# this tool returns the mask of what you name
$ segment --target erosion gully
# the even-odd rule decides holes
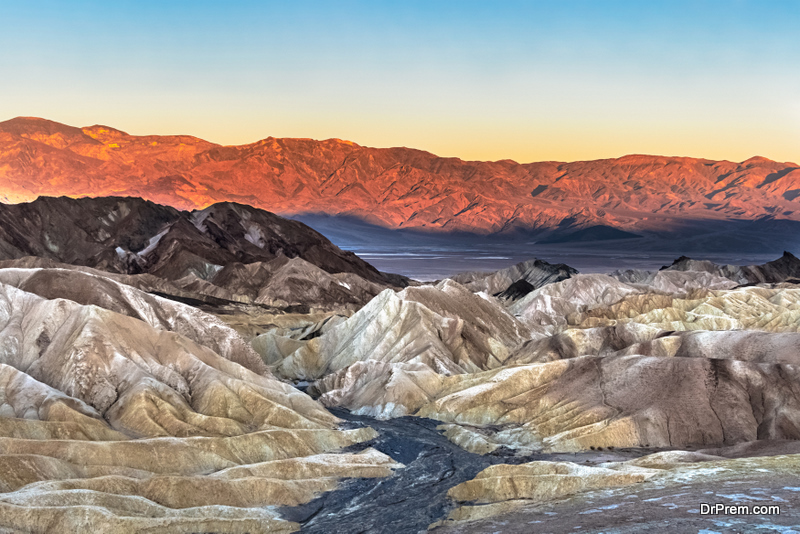
[[[350,479],[343,482],[338,489],[324,494],[309,503],[296,507],[283,507],[279,510],[284,518],[301,524],[301,532],[310,534],[355,533],[386,534],[425,532],[430,524],[445,518],[454,506],[446,494],[451,487],[473,478],[481,471],[491,465],[501,463],[516,464],[539,460],[570,461],[587,464],[630,459],[651,452],[631,449],[617,450],[605,453],[597,451],[571,454],[537,454],[530,456],[515,456],[510,449],[501,449],[489,455],[479,455],[468,452],[453,444],[435,428],[442,422],[410,416],[383,421],[366,416],[359,416],[342,409],[329,410],[344,421],[343,428],[373,427],[380,435],[373,440],[350,447],[346,452],[355,452],[371,446],[407,467],[395,470],[392,476],[375,479]]]

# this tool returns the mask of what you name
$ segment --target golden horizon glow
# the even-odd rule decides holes
[[[0,44],[7,53],[0,55],[0,70],[10,82],[0,87],[0,121],[19,116],[36,116],[75,126],[106,125],[137,135],[190,135],[224,145],[250,144],[266,137],[337,138],[376,148],[403,146],[467,160],[570,161],[614,158],[633,153],[741,161],[756,155],[783,162],[800,162],[800,40],[793,38],[800,23],[800,9],[794,2],[707,2],[599,3],[579,0],[553,4],[508,1],[496,6],[465,0],[458,2],[406,2],[394,5],[354,1],[342,9],[325,2],[278,3],[241,1],[223,5],[204,2],[169,5],[148,1],[99,6],[89,1],[6,6],[0,10]]]

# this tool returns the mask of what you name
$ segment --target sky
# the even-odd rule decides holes
[[[741,161],[755,155],[782,161],[800,161],[800,2],[710,1],[436,1],[301,1],[155,2],[146,0],[109,2],[0,0],[0,121],[19,116],[38,116],[75,126],[106,124],[133,134],[189,134],[222,144],[244,144],[268,137],[340,138],[375,147],[406,146],[470,160],[567,161],[609,158],[638,153]]]

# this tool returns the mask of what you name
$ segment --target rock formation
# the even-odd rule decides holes
[[[216,317],[191,306],[159,297],[97,274],[67,269],[25,269],[8,268],[0,270],[0,283],[34,294],[49,300],[64,299],[83,305],[99,307],[112,312],[141,320],[156,330],[175,332],[202,346],[208,347],[225,358],[238,363],[259,374],[266,374],[267,370],[261,359],[237,333]]]
[[[577,451],[600,447],[692,447],[729,445],[759,439],[797,439],[800,435],[800,408],[795,401],[798,289],[767,284],[742,287],[729,278],[703,270],[664,270],[623,281],[608,275],[575,275],[543,285],[517,300],[500,301],[483,293],[473,294],[451,279],[434,286],[408,288],[399,293],[387,290],[349,318],[343,319],[311,339],[270,338],[272,356],[266,358],[283,377],[314,382],[310,389],[325,405],[346,407],[356,413],[388,418],[411,414],[441,420],[449,437],[471,450],[487,452],[503,447],[525,451]],[[524,280],[525,269],[507,270]],[[517,283],[513,276],[506,276],[501,285]],[[484,289],[488,277],[475,277]]]
[[[503,298],[515,300],[524,296],[532,290],[539,288],[545,285],[564,280],[578,273],[575,269],[563,264],[552,265],[541,260],[529,260],[505,269],[490,273],[469,272],[456,275],[450,278],[474,292],[483,292]],[[509,290],[516,283],[515,289]]]
[[[358,310],[385,288],[386,284],[371,282],[354,273],[346,272],[329,273],[313,264],[299,257],[291,259],[281,256],[269,262],[259,262],[247,264],[235,263],[228,264],[208,281],[214,286],[221,287],[231,294],[255,303],[279,307],[296,306]],[[182,285],[187,289],[193,286]]]
[[[637,271],[632,270],[613,273],[611,274],[623,282],[639,283],[643,282],[649,283],[656,278],[675,271],[686,272],[707,272],[716,276],[726,278],[738,284],[780,283],[789,280],[800,280],[800,260],[786,250],[781,258],[761,265],[719,265],[707,260],[696,260],[683,256],[675,260],[671,265],[662,267],[659,272]]]
[[[371,429],[337,430],[337,419],[306,395],[271,377],[255,354],[223,323],[199,311],[84,272],[53,269],[37,270],[3,269],[0,274],[0,419],[0,528],[36,530],[94,528],[117,531],[214,529],[230,532],[290,531],[296,529],[263,506],[299,504],[336,487],[338,478],[384,476],[400,465],[378,451],[366,450],[358,454],[330,454],[335,450],[375,437]],[[234,362],[235,358],[255,368],[261,375]],[[36,289],[44,297],[22,289]]]
[[[299,505],[335,488],[346,477],[385,477],[403,465],[362,444],[377,435],[370,427],[343,431],[339,419],[305,394],[273,377],[262,359],[239,333],[218,316],[198,308],[214,302],[206,286],[194,288],[185,280],[169,280],[150,274],[110,273],[89,267],[64,264],[44,256],[4,260],[0,277],[0,531],[161,531],[290,532],[298,525],[281,519],[273,507]],[[54,258],[110,267],[98,259],[116,240],[86,231],[98,220],[77,216],[87,201],[54,201],[68,203],[67,216],[38,227],[25,219],[5,228],[6,236],[13,235],[15,244],[29,243],[31,253],[55,243],[48,236],[57,234],[63,245],[51,246]],[[377,285],[352,272],[330,274],[301,258],[290,260],[280,254],[273,259],[324,279],[351,281],[355,290],[377,291]],[[330,267],[343,258],[316,257],[320,250],[310,250],[308,257]],[[115,205],[157,210],[162,208],[114,198]],[[362,292],[341,299],[356,303]],[[141,230],[120,231],[117,240]],[[219,255],[233,254],[217,242]],[[284,286],[296,270],[278,279]],[[43,212],[40,220],[51,220],[53,214]],[[337,452],[355,445],[353,452]],[[354,261],[355,268],[370,267]],[[318,292],[323,303],[332,303]]]
[[[340,323],[322,336],[310,340],[278,363],[276,369],[279,374],[295,379],[312,380],[326,377],[314,386],[326,404],[353,407],[357,397],[358,413],[396,416],[411,412],[428,398],[426,393],[439,381],[439,376],[474,372],[501,366],[510,354],[510,349],[519,345],[529,337],[523,325],[505,312],[497,302],[473,294],[455,282],[447,280],[435,286],[408,288],[399,293],[386,290],[347,320]]]
[[[28,256],[35,256],[69,264],[93,267],[107,271],[130,274],[149,273],[168,280],[177,280],[192,274],[204,280],[211,278],[225,266],[235,262],[244,263],[268,262],[280,257],[301,258],[329,273],[352,273],[370,281],[383,284],[404,284],[403,279],[383,274],[350,252],[342,251],[321,235],[299,222],[285,219],[268,212],[242,205],[222,203],[189,213],[138,199],[120,197],[73,199],[63,198],[41,198],[28,204],[0,205],[0,259],[16,259]]]
[[[690,447],[728,445],[759,439],[800,439],[800,407],[796,399],[797,390],[794,366],[782,364],[771,365],[700,358],[675,358],[632,356],[601,357],[584,356],[567,360],[509,368],[472,375],[448,377],[433,402],[422,407],[417,414],[450,423],[502,429],[493,433],[492,440],[505,446],[522,446],[536,450],[573,451],[599,447]]]

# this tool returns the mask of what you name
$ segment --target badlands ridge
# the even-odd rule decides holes
[[[227,202],[189,213],[131,198],[73,199],[42,198],[30,204],[0,205],[0,527],[0,532],[292,532],[319,516],[292,513],[350,487],[345,479],[393,480],[425,456],[427,451],[385,445],[378,430],[385,421],[434,420],[437,434],[469,458],[487,458],[488,467],[450,484],[438,511],[403,530],[457,530],[494,517],[510,517],[558,502],[578,506],[592,495],[611,495],[757,477],[800,475],[800,261],[790,253],[761,266],[730,266],[682,258],[658,271],[630,271],[584,275],[567,266],[532,260],[495,273],[465,273],[429,285],[382,273],[305,226],[253,208]],[[609,461],[591,461],[593,451],[611,455]],[[362,423],[343,420],[348,413]]]

